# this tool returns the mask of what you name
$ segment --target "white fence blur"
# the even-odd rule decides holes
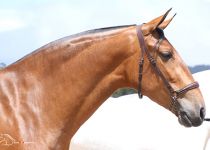
[[[146,96],[142,99],[138,99],[138,95],[128,95],[115,99],[110,97],[96,112],[80,129],[73,138],[70,145],[70,150],[205,150],[210,150],[210,144],[207,143],[210,137],[210,122],[204,122],[200,127],[194,128],[186,128],[180,125],[176,117],[171,113],[165,109],[150,100]],[[193,75],[199,83],[206,103],[207,111],[207,117],[210,117],[210,71],[205,71]]]

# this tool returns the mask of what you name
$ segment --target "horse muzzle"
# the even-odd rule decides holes
[[[203,106],[200,110],[200,111],[199,115],[192,114],[188,113],[185,111],[180,110],[178,113],[178,120],[180,124],[186,127],[195,127],[199,126],[203,123],[205,116],[205,109]]]

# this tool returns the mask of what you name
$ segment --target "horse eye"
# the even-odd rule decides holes
[[[160,52],[161,58],[165,60],[166,61],[170,59],[171,57],[172,59],[172,53],[170,52]]]

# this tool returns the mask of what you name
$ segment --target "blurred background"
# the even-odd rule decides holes
[[[94,0],[87,0],[89,1],[80,0],[19,0],[0,1],[0,62],[9,65],[27,54],[52,41],[63,37],[90,29],[112,26],[132,24],[140,24],[149,21],[154,18],[161,15],[170,8],[172,7],[171,17],[175,12],[177,15],[171,24],[164,32],[169,40],[179,52],[182,57],[189,66],[204,65],[208,70],[210,63],[210,15],[210,0],[166,0],[162,1],[158,0],[108,0],[104,1]]]

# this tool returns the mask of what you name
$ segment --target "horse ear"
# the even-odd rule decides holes
[[[176,15],[175,13],[174,16],[167,20],[161,23],[158,27],[162,29],[163,30],[166,28]]]
[[[146,35],[150,33],[156,29],[162,22],[163,24],[163,22],[167,16],[169,12],[170,12],[172,8],[170,8],[165,14],[159,17],[158,17],[147,23],[142,26],[142,31],[144,35]]]

